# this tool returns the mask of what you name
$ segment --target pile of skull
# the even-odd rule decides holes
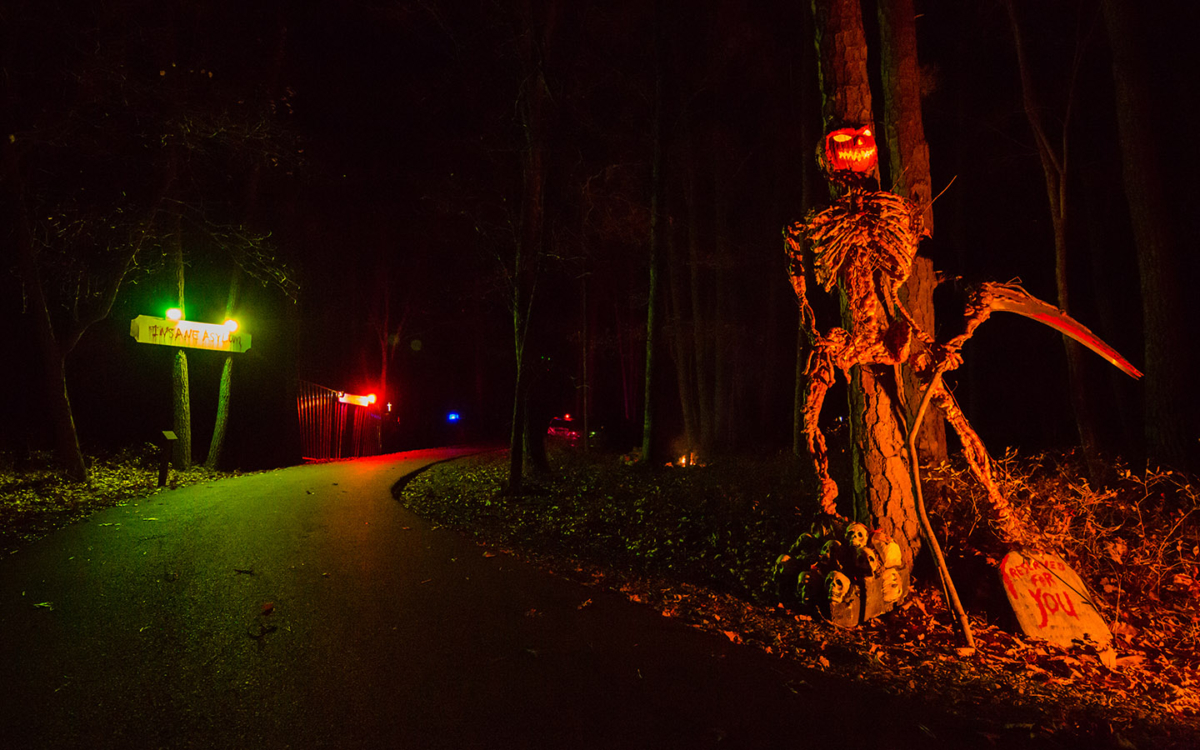
[[[782,602],[800,609],[816,610],[836,624],[851,627],[891,609],[892,605],[903,597],[908,587],[908,571],[904,566],[899,545],[880,529],[872,532],[863,524],[823,515],[813,523],[810,532],[801,534],[790,550],[775,561],[774,576]]]

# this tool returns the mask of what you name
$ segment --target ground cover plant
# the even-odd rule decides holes
[[[510,553],[580,582],[612,589],[680,621],[764,651],[974,716],[987,716],[997,730],[1080,740],[1101,747],[1200,747],[1200,654],[1195,645],[1200,632],[1200,481],[1168,470],[1136,473],[1117,464],[1105,489],[1091,488],[1074,454],[1005,455],[997,462],[1004,492],[1087,582],[1116,638],[1118,664],[1110,670],[1091,652],[1065,649],[1020,635],[996,597],[998,584],[979,509],[987,506],[980,487],[954,463],[925,472],[930,512],[971,615],[979,652],[966,658],[931,571],[918,566],[913,594],[895,611],[856,630],[844,630],[781,606],[771,576],[772,562],[809,524],[812,515],[796,508],[812,501],[805,472],[789,454],[723,459],[686,469],[630,466],[616,454],[585,453],[557,444],[551,451],[554,473],[537,479],[535,491],[519,499],[500,494],[507,470],[506,453],[490,453],[435,465],[397,489],[398,499],[420,515],[478,539],[482,554]],[[87,486],[63,480],[46,455],[0,455],[0,553],[7,555],[32,541],[99,510],[160,492],[153,445],[89,458],[92,480]],[[228,476],[198,470],[171,473],[170,488]]]
[[[1200,583],[1200,482],[1173,472],[1137,474],[1118,464],[1106,489],[1092,489],[1075,454],[1005,455],[999,462],[1002,490],[1088,584],[1114,634],[1119,658],[1114,669],[1086,649],[1065,649],[1021,634],[1003,600],[994,555],[980,533],[985,497],[964,467],[950,464],[926,472],[931,515],[970,613],[978,650],[972,657],[959,654],[962,642],[931,570],[917,564],[912,595],[896,610],[855,630],[844,630],[783,606],[771,576],[772,562],[809,526],[812,495],[800,463],[787,454],[719,460],[691,468],[635,467],[610,454],[589,454],[558,445],[551,453],[554,472],[537,480],[537,491],[518,499],[501,494],[507,467],[505,454],[486,454],[436,466],[397,489],[400,501],[422,516],[475,537],[487,554],[510,553],[587,584],[609,587],[668,616],[759,649],[976,717],[991,716],[997,728],[1111,747],[1200,747],[1200,653],[1197,649]]]
[[[235,475],[227,472],[212,472],[198,467],[183,472],[172,470],[166,487],[158,488],[158,448],[151,443],[110,453],[98,453],[87,456],[90,479],[86,484],[70,481],[56,465],[50,452],[35,452],[24,454],[0,453],[0,557],[16,552],[20,547],[105,508],[121,505],[161,491]]]

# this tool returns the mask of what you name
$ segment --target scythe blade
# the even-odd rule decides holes
[[[1015,284],[986,284],[979,290],[982,303],[992,311],[1013,312],[1045,324],[1081,343],[1130,376],[1136,379],[1141,377],[1142,373],[1115,350],[1086,327],[1058,308],[1034,297]]]

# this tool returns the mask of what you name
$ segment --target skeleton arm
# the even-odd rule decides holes
[[[814,343],[819,336],[816,326],[815,315],[807,298],[806,289],[805,269],[803,259],[804,235],[804,225],[798,222],[784,228],[785,248],[789,276],[799,304],[801,315],[801,323],[808,334],[810,344]]]

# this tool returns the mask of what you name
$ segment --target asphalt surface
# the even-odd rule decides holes
[[[406,475],[456,452],[440,450],[305,466],[174,490],[100,513],[0,561],[0,748],[874,748],[1027,747],[1029,731],[987,739],[985,725],[944,715],[684,626],[610,592],[568,582],[425,522],[398,505],[389,489]]]

